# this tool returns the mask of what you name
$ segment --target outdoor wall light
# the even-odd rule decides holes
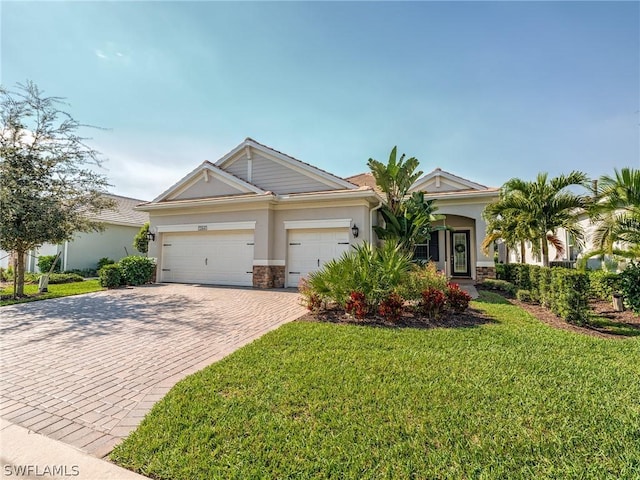
[[[355,223],[354,224],[351,230],[354,238],[357,238],[359,235],[359,229]]]
[[[155,233],[151,232],[147,232],[147,240],[150,241],[155,241]]]

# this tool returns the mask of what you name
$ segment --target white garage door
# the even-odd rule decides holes
[[[213,284],[219,285],[252,286],[254,249],[254,231],[235,231],[202,232],[184,233],[164,233],[162,243],[163,254],[162,269],[162,282],[169,282]]]
[[[318,229],[288,230],[287,287],[297,287],[299,281],[310,273],[320,269],[326,261],[339,257],[344,252],[350,250],[349,237],[349,230],[345,227],[335,229]]]

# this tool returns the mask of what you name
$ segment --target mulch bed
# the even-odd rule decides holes
[[[439,327],[450,328],[467,328],[495,322],[494,320],[477,309],[470,308],[462,314],[446,314],[437,319],[432,319],[412,313],[405,312],[398,321],[392,322],[380,316],[369,317],[359,320],[347,314],[341,309],[331,309],[316,313],[309,313],[298,320],[300,321],[319,322],[367,326],[372,326],[382,328],[422,328],[426,329]],[[558,317],[546,308],[539,305],[524,303],[512,298],[506,298],[509,302],[520,307],[531,314],[539,320],[555,328],[601,338],[611,338],[618,339],[629,337],[608,332],[595,326],[579,326],[571,324]],[[640,329],[640,316],[636,315],[632,311],[616,312],[610,302],[594,301],[589,304],[593,311],[611,321],[616,322]]]
[[[325,310],[316,314],[311,312],[299,319],[299,321],[320,322],[389,328],[434,328],[438,327],[453,328],[466,328],[494,322],[494,320],[480,311],[469,307],[463,314],[456,314],[448,313],[443,315],[437,319],[430,319],[426,317],[412,313],[406,312],[396,321],[390,321],[380,316],[373,316],[362,319],[357,319],[340,309],[333,309]]]

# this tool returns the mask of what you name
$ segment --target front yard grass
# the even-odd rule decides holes
[[[38,295],[38,284],[25,284],[24,291],[27,297],[15,299],[0,299],[0,306],[15,304],[60,297],[82,294],[103,290],[104,288],[99,285],[99,280],[86,280],[82,282],[78,282],[59,284],[52,284],[48,285],[48,292]],[[12,294],[13,289],[12,285],[6,285],[4,289],[0,289],[0,296],[7,296]]]
[[[153,409],[136,430],[110,456],[116,463],[156,479],[275,478],[437,478],[466,479],[519,478],[640,479],[640,343],[637,339],[611,340],[595,338],[550,328],[495,294],[485,292],[472,306],[488,313],[497,321],[470,328],[397,329],[303,322],[290,323],[179,383]]]

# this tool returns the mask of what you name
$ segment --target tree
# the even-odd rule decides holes
[[[414,157],[409,158],[405,160],[405,154],[402,154],[399,161],[397,161],[397,148],[395,145],[390,154],[388,163],[384,164],[374,159],[370,158],[367,164],[379,187],[385,194],[387,199],[387,207],[396,216],[401,213],[401,205],[410,188],[423,173],[422,171],[415,171],[420,162]]]
[[[614,176],[601,176],[593,192],[595,199],[590,209],[590,217],[597,226],[592,238],[594,245],[597,250],[586,255],[592,256],[601,253],[613,253],[630,258],[640,258],[640,170],[629,168],[623,168],[619,171],[614,169]]]
[[[444,219],[444,215],[434,215],[437,208],[433,204],[433,200],[425,201],[423,192],[414,192],[411,196],[407,196],[410,188],[421,175],[423,171],[416,171],[419,161],[414,157],[405,160],[405,153],[397,161],[397,147],[393,147],[387,165],[370,158],[368,164],[378,186],[385,194],[387,202],[379,211],[384,221],[384,226],[375,226],[374,230],[380,239],[393,241],[408,251],[412,251],[416,244],[428,242],[432,231],[443,227],[434,228],[431,224],[435,221]]]
[[[101,231],[101,224],[92,220],[92,216],[105,209],[115,207],[113,201],[104,195],[108,184],[105,176],[95,172],[90,167],[100,167],[99,153],[85,143],[87,139],[80,136],[78,130],[85,127],[59,108],[63,103],[60,97],[45,97],[33,82],[16,86],[16,92],[0,87],[0,248],[15,252],[17,259],[17,283],[16,294],[22,297],[24,293],[24,261],[26,252],[47,243],[58,243],[72,239],[74,232]]]
[[[149,244],[148,236],[150,224],[147,221],[141,228],[134,238],[133,245],[139,252],[146,254],[148,253],[148,242]]]
[[[502,186],[500,199],[488,206],[485,211],[490,218],[504,219],[504,223],[497,225],[502,229],[502,234],[512,241],[514,239],[531,241],[533,255],[542,257],[543,265],[549,266],[549,242],[561,253],[564,249],[564,244],[557,236],[557,230],[562,227],[579,243],[583,241],[584,233],[579,221],[579,215],[584,212],[589,203],[589,196],[576,194],[567,189],[572,186],[586,186],[588,179],[583,172],[574,171],[567,175],[562,175],[548,180],[548,173],[540,173],[532,183],[515,178],[508,181]],[[495,231],[490,231],[488,235],[494,235]]]

